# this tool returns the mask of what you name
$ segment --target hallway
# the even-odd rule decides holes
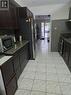
[[[37,51],[36,55],[38,55],[36,57],[42,54],[46,54],[51,51],[50,42],[47,41],[47,38],[44,39],[46,40],[38,40],[36,47],[36,53]]]
[[[60,56],[58,52],[48,52],[51,50],[48,50],[48,45],[47,40],[43,41],[45,40],[39,40],[37,44],[37,51],[36,60],[30,60],[24,70],[19,79],[18,84],[18,89],[15,95],[71,95],[71,76],[70,72],[67,67],[61,56]]]

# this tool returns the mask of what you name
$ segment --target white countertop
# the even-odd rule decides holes
[[[3,64],[13,56],[2,56],[4,57],[0,58],[0,66]]]

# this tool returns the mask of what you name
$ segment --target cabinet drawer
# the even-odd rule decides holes
[[[17,86],[16,77],[14,76],[6,87],[6,91],[7,95],[14,95],[15,91],[17,90]]]
[[[13,59],[11,57],[11,59],[7,61],[7,62],[2,65],[1,69],[3,78],[5,85],[6,85],[11,78],[11,77],[14,73],[13,64]]]

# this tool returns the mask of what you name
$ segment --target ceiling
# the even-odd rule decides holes
[[[61,4],[68,3],[70,1],[71,1],[71,0],[27,0],[23,0],[23,5],[26,6],[31,6],[29,7],[38,6],[44,5],[57,4]],[[16,1],[17,1],[18,0],[16,0]]]

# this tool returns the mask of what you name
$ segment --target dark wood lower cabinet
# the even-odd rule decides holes
[[[15,92],[18,86],[17,85],[16,74],[14,70],[14,65],[13,67],[14,63],[13,57],[10,58],[10,59],[3,64],[2,65],[0,68],[2,73],[3,83],[4,81],[4,86],[6,94],[7,95],[14,95]]]
[[[6,92],[6,95],[14,95],[15,92],[18,86],[17,87],[17,82],[19,78],[27,63],[29,59],[29,52],[28,47],[28,43],[22,47],[12,55],[11,54],[12,57],[1,66],[1,70],[3,79]]]
[[[70,47],[69,58],[69,68],[71,72],[71,45]]]
[[[14,70],[16,74],[16,78],[18,81],[19,76],[20,78],[21,69],[19,59],[19,53],[16,53],[14,57],[13,56],[14,62]]]
[[[19,53],[15,54],[14,58],[13,56],[14,60],[14,69],[17,70],[20,65],[19,60]]]
[[[62,55],[61,56],[62,56],[66,64],[71,72],[71,40],[69,40],[69,38],[65,38],[63,37],[63,47],[62,48],[63,48]],[[59,49],[60,49],[60,46],[59,46]],[[59,44],[59,45],[61,45]]]
[[[64,42],[64,46],[63,53],[63,57],[67,65],[69,65],[69,58],[70,48],[68,43]]]
[[[11,59],[4,63],[1,67],[1,69],[2,73],[5,86],[8,84],[12,77],[14,73],[13,62],[13,58],[11,58]]]
[[[28,61],[28,46],[26,45],[21,51],[20,55],[20,59],[21,71],[22,72],[26,65]]]
[[[16,71],[16,79],[18,80],[21,74],[21,68],[19,66]]]
[[[13,57],[14,61],[14,68],[16,75],[16,79],[18,80],[20,76],[26,65],[29,59],[29,53],[28,48],[28,44],[27,44],[23,47],[16,53],[15,54]]]
[[[61,56],[62,56],[63,52],[64,45],[64,41],[61,36],[58,43],[58,51]]]
[[[6,87],[6,94],[9,95],[14,95],[16,90],[17,90],[17,85],[16,76],[14,74],[14,76],[10,81],[8,85]]]

